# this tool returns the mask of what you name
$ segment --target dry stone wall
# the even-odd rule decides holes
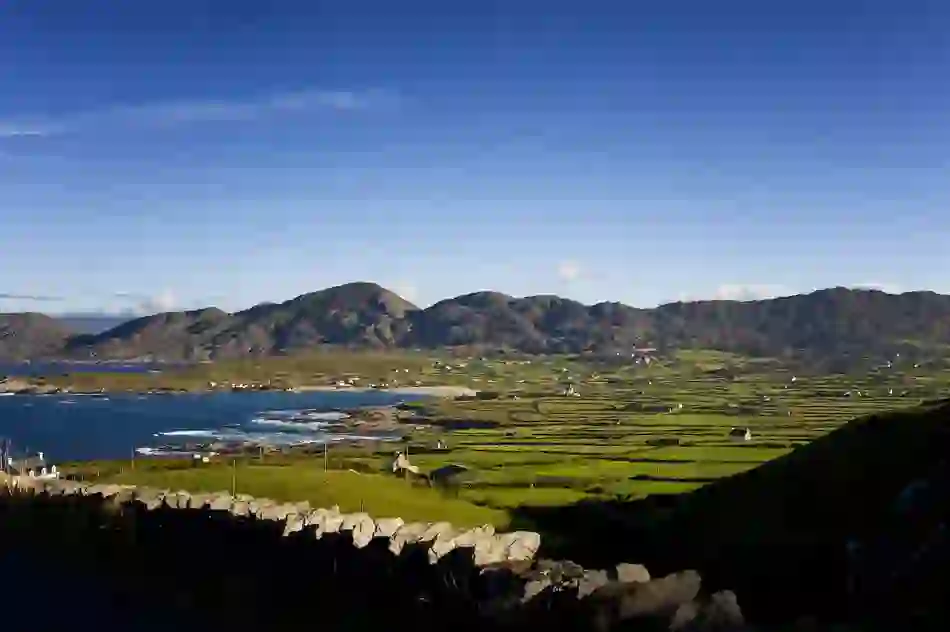
[[[311,508],[307,502],[287,503],[224,492],[197,493],[126,486],[17,478],[6,480],[0,500],[0,541],[7,551],[30,551],[30,559],[64,567],[63,573],[97,577],[109,586],[110,603],[144,604],[173,597],[163,617],[149,617],[148,623],[188,627],[182,620],[201,626],[297,624],[321,620],[333,629],[357,629],[401,621],[400,629],[443,630],[522,629],[526,626],[560,630],[745,630],[735,595],[725,592],[704,596],[699,575],[693,570],[653,579],[643,566],[625,563],[610,569],[588,570],[570,562],[539,559],[540,534],[524,531],[497,534],[490,525],[460,530],[447,523],[407,523],[399,518],[375,519],[365,513],[341,513],[338,508]]]

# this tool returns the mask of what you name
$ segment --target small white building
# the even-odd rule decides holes
[[[56,479],[60,478],[60,473],[55,465],[47,465],[43,452],[38,452],[36,456],[17,459],[8,456],[6,465],[13,475],[24,476],[39,479]]]
[[[746,427],[734,427],[730,429],[729,436],[731,440],[738,441],[748,441],[752,439],[751,429]]]

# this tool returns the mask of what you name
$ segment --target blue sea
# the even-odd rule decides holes
[[[134,454],[158,454],[189,443],[217,441],[285,446],[331,442],[354,437],[339,430],[340,410],[368,406],[388,405],[419,398],[383,392],[317,392],[303,393],[271,392],[227,393],[202,394],[81,396],[77,395],[18,395],[0,396],[0,438],[11,440],[16,453],[42,451],[54,461],[129,458]]]
[[[184,364],[180,365],[165,363],[123,362],[114,361],[106,362],[52,362],[34,362],[0,363],[0,376],[21,377],[60,375],[70,373],[135,373],[156,372],[188,365]]]

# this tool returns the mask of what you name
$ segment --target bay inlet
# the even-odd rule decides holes
[[[10,440],[18,451],[43,451],[54,461],[131,458],[132,454],[158,454],[187,444],[219,442],[250,445],[293,446],[362,438],[357,433],[341,430],[346,414],[341,411],[367,407],[384,407],[424,397],[381,391],[348,392],[344,391],[295,393],[268,391],[264,392],[160,395],[112,394],[105,396],[87,396],[71,394],[43,395],[19,395],[0,398],[0,437]],[[378,439],[395,439],[383,433],[373,436]]]

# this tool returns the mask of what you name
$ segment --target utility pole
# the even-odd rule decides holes
[[[232,459],[232,468],[231,489],[231,493],[232,497],[236,495],[236,459]]]
[[[328,470],[328,442],[326,439],[324,442],[324,471],[327,472]]]

